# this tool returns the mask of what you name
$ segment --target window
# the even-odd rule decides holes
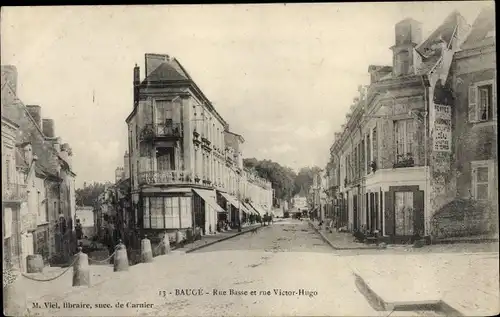
[[[495,86],[493,85],[493,81],[485,81],[483,82],[475,83],[469,87],[468,101],[469,105],[469,122],[482,122],[494,120],[496,119],[496,95]]]
[[[146,228],[150,228],[150,210],[149,201],[149,197],[145,197],[144,200],[144,206],[143,223],[143,227]]]
[[[491,191],[493,187],[492,180],[493,182],[493,172],[494,166],[492,161],[477,161],[471,162],[472,172],[472,195],[475,199],[480,200],[487,200],[491,199]]]
[[[180,203],[181,223],[181,228],[187,228],[192,226],[191,202],[191,197],[180,197]]]
[[[370,163],[372,156],[372,148],[371,150],[372,145],[370,135],[369,133],[366,138],[367,153],[366,154],[366,169],[368,174],[371,172]]]
[[[163,202],[163,197],[151,197],[149,198],[150,202],[150,206],[151,228],[154,229],[160,229],[165,228],[165,221],[163,211],[164,213]]]
[[[156,108],[156,121],[154,121],[158,124],[163,124],[165,123],[167,119],[172,119],[172,113],[173,111],[171,102],[163,100],[159,100],[155,102]]]
[[[410,119],[408,120],[403,120],[395,121],[395,131],[396,153],[396,161],[397,163],[405,161],[413,160],[414,150],[414,132],[415,134],[414,119]]]

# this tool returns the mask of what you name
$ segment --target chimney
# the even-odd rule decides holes
[[[125,177],[126,179],[130,177],[130,172],[129,167],[130,169],[129,162],[129,155],[127,150],[124,155],[124,171]]]
[[[1,66],[2,80],[2,86],[4,82],[4,81],[9,83],[9,84],[16,95],[17,95],[17,78],[18,76],[16,67],[12,65],[4,65],[6,66]]]
[[[54,138],[52,142],[53,146],[53,147],[58,154],[61,152],[61,145],[60,141],[61,142],[59,137],[55,138]]]
[[[54,124],[54,120],[52,119],[43,119],[42,122],[42,129],[45,136],[49,138],[53,138],[55,137]]]
[[[26,105],[27,110],[31,116],[34,120],[37,125],[40,129],[42,128],[41,115],[41,107],[38,105]]]
[[[72,159],[71,161],[72,156],[72,152],[70,147],[68,143],[65,143],[61,145],[61,149],[59,154],[64,161],[68,164],[70,169],[72,168]]]
[[[139,100],[139,94],[140,76],[140,69],[138,65],[136,64],[135,64],[133,77],[134,95],[133,93],[134,103],[134,109],[137,105]]]
[[[164,62],[168,62],[170,58],[169,55],[163,54],[155,54],[149,53],[144,55],[145,56],[146,77],[148,76],[157,68]]]

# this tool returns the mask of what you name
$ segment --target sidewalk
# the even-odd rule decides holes
[[[500,311],[499,267],[499,258],[498,253],[467,254],[447,253],[439,254],[386,255],[376,257],[370,256],[361,256],[353,257],[350,264],[354,274],[358,288],[369,301],[380,310],[412,310],[410,308],[425,307],[429,310],[439,310],[447,315],[460,316],[484,316],[495,315]]]
[[[247,227],[242,227],[241,232],[238,232],[238,229],[232,229],[228,231],[223,232],[219,232],[216,234],[202,236],[201,240],[194,241],[193,243],[186,244],[181,248],[171,248],[175,251],[181,253],[189,253],[211,245],[220,242],[240,235],[246,233],[255,228],[265,227],[259,223],[258,224],[254,224],[246,226]]]
[[[321,229],[318,224],[313,222],[309,219],[309,224],[314,230],[320,234],[324,241],[330,245],[333,249],[337,250],[341,250],[378,249],[378,247],[373,245],[368,245],[363,243],[355,242],[352,233],[346,232],[338,232],[334,229],[330,233],[329,230]]]

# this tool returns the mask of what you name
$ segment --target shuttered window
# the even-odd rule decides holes
[[[496,88],[493,79],[489,81],[478,82],[469,86],[468,93],[468,121],[471,123],[491,121],[492,120],[496,120]]]

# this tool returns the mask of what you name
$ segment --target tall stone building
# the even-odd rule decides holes
[[[442,109],[452,103],[450,68],[453,58],[468,34],[469,28],[464,19],[458,12],[452,12],[428,38],[422,39],[421,23],[409,18],[397,23],[395,27],[395,44],[390,48],[393,52],[393,62],[391,66],[371,65],[368,69],[372,82],[366,87],[359,87],[360,95],[354,100],[341,132],[335,134],[335,140],[330,150],[334,162],[339,170],[338,194],[340,213],[347,215],[349,229],[380,233],[395,242],[409,241],[418,235],[427,236],[431,234],[431,219],[438,206],[444,204],[439,193],[447,180],[442,175],[449,173],[451,161],[449,140],[445,138],[449,127],[440,122]],[[442,98],[437,101],[436,94]]]
[[[436,213],[433,218],[433,232],[435,236],[444,238],[457,235],[485,234],[498,232],[498,188],[497,129],[495,20],[494,7],[486,7],[479,15],[472,25],[470,32],[454,56],[451,68],[451,78],[447,83],[449,90],[437,87],[434,96],[436,109],[441,108],[436,119],[435,131],[448,131],[444,140],[433,140],[438,147],[440,142],[449,141],[451,145],[445,144],[447,157],[436,165],[441,170],[436,170],[432,178],[439,178],[439,186],[434,186],[435,195],[433,203]]]
[[[7,166],[13,172],[14,166],[17,174],[14,179],[10,178],[8,183],[2,188],[17,188],[27,192],[12,210],[15,228],[11,233],[18,235],[11,238],[8,246],[10,250],[9,256],[13,265],[26,269],[26,257],[30,254],[41,254],[47,260],[68,260],[71,253],[75,252],[76,244],[74,233],[75,195],[74,174],[71,167],[72,150],[67,143],[61,144],[61,140],[55,134],[54,121],[50,119],[42,119],[40,105],[24,105],[17,95],[17,72],[15,66],[2,66],[2,97],[1,101],[2,115],[17,126],[14,140],[15,150],[8,156],[8,160],[2,160],[2,167]]]
[[[166,232],[172,237],[177,230],[185,230],[196,227],[202,228],[204,234],[215,233],[220,220],[225,219],[236,225],[242,221],[246,215],[257,214],[256,210],[246,205],[251,201],[257,208],[270,211],[272,204],[272,191],[270,183],[252,175],[243,169],[241,148],[244,141],[242,137],[230,131],[228,125],[177,59],[161,54],[145,54],[145,79],[141,80],[139,66],[134,67],[134,101],[133,110],[126,120],[128,126],[129,142],[128,152],[133,212],[132,225],[140,233],[146,234],[154,239]],[[253,189],[252,196],[246,189]],[[258,186],[249,186],[249,182]]]

